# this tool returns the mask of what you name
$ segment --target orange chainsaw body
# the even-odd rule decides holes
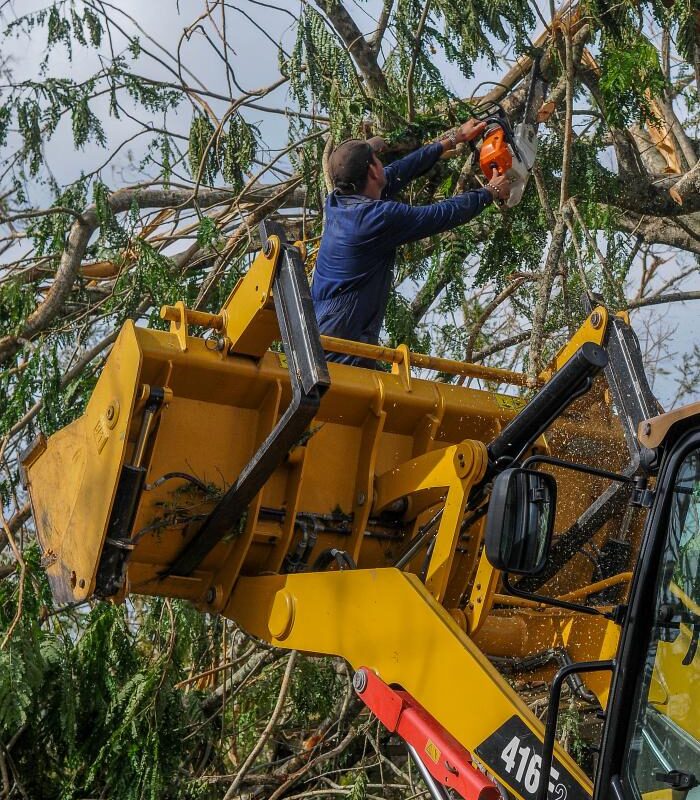
[[[513,161],[512,153],[505,139],[505,135],[502,127],[496,126],[485,135],[480,152],[480,167],[485,177],[489,180],[493,177],[493,170],[496,169],[499,175],[503,175],[512,167]]]

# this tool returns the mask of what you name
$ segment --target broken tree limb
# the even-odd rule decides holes
[[[698,159],[693,167],[681,177],[679,181],[670,188],[669,192],[673,200],[679,205],[683,206],[687,199],[694,195],[700,194],[700,159]]]

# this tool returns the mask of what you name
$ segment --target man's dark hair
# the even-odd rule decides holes
[[[370,140],[350,139],[340,144],[333,152],[329,161],[329,171],[334,187],[343,194],[353,194],[360,193],[365,189],[368,175],[369,167],[373,160],[374,154],[384,148],[385,144],[380,137],[374,137]]]

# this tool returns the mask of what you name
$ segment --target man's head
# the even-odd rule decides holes
[[[329,161],[329,172],[335,188],[342,194],[364,194],[378,199],[386,183],[383,167],[376,154],[387,148],[384,140],[379,137],[374,137],[368,140],[350,139],[340,144],[333,152]]]

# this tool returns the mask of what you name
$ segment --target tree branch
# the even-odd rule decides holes
[[[697,215],[686,218],[679,218],[672,220],[661,217],[651,217],[628,212],[616,217],[616,224],[621,230],[639,237],[645,244],[663,244],[700,255],[700,219],[696,219]]]
[[[554,229],[552,233],[550,245],[545,264],[541,274],[536,304],[533,317],[533,325],[530,340],[530,353],[528,369],[528,379],[534,385],[541,366],[544,337],[544,328],[546,317],[546,313],[555,277],[563,249],[566,235],[566,215],[570,212],[565,206],[560,212]]]
[[[269,720],[257,742],[246,759],[222,800],[232,800],[247,772],[253,764],[262,750],[277,723],[285,703],[293,671],[297,657],[297,651],[292,651],[287,662],[281,685],[276,703]]]
[[[669,191],[672,198],[678,205],[683,206],[686,200],[693,195],[697,196],[700,192],[700,159],[698,159],[694,166],[679,179]]]
[[[376,57],[378,57],[383,39],[390,19],[394,4],[394,0],[384,0],[382,10],[378,22],[377,28],[369,40],[370,46]]]
[[[431,0],[424,0],[424,6],[415,35],[414,46],[413,45],[411,60],[407,74],[406,82],[407,104],[407,118],[409,123],[414,121],[413,88],[413,83],[416,64],[420,49],[421,41],[424,29],[430,12]]]
[[[99,226],[96,205],[91,205],[73,224],[54,279],[44,299],[26,319],[20,333],[0,338],[0,364],[6,361],[18,351],[21,339],[30,339],[47,328],[61,311],[77,277],[90,238]],[[112,193],[107,200],[114,214],[125,213],[136,203],[140,209],[173,207],[188,208],[196,206],[205,208],[232,200],[235,195],[228,189],[201,189],[195,199],[191,190],[125,188]]]
[[[700,291],[692,291],[688,292],[677,292],[659,295],[655,295],[630,302],[626,307],[630,310],[655,305],[659,305],[677,302],[685,302],[693,300],[700,300]]]

